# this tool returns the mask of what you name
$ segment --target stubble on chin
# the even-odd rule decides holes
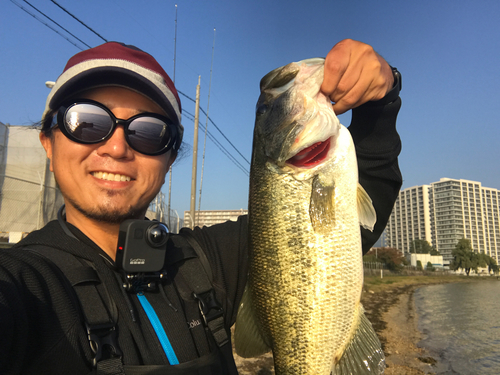
[[[143,219],[147,208],[142,208],[134,207],[130,205],[119,207],[110,202],[115,194],[112,192],[107,192],[108,200],[103,204],[97,204],[93,207],[83,207],[79,204],[71,199],[66,198],[67,203],[71,204],[74,208],[87,218],[98,222],[112,224],[120,224],[124,221],[130,219]]]

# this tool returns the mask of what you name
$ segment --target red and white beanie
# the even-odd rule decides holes
[[[45,109],[42,118],[42,128],[44,129],[50,125],[54,113],[67,99],[76,97],[79,92],[102,86],[120,86],[128,88],[146,96],[159,105],[166,113],[169,118],[179,126],[180,139],[182,139],[183,127],[181,123],[181,103],[176,88],[168,75],[156,60],[149,54],[133,46],[115,42],[109,42],[78,53],[69,59],[62,73],[58,78],[48,96]]]

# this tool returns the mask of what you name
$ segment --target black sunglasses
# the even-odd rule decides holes
[[[61,106],[57,115],[57,124],[64,135],[72,141],[83,144],[94,144],[102,142],[111,137],[118,125],[123,125],[126,141],[132,149],[146,155],[160,155],[173,148],[176,152],[180,145],[180,137],[177,123],[164,116],[154,113],[141,113],[126,120],[116,118],[110,110],[99,102],[85,99],[73,101],[69,104]]]

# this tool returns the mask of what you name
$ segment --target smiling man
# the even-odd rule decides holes
[[[60,116],[64,128],[49,128],[40,134],[40,138],[50,160],[50,167],[54,174],[65,200],[66,221],[79,228],[114,260],[116,248],[116,228],[123,220],[144,218],[150,202],[159,191],[164,182],[166,173],[175,159],[177,150],[161,145],[166,152],[160,155],[147,155],[155,152],[153,144],[142,143],[133,139],[139,134],[130,132],[142,122],[150,126],[157,126],[159,134],[173,124],[167,125],[167,116],[161,107],[143,95],[124,87],[110,86],[89,90],[78,94],[79,99],[74,99]],[[107,124],[116,124],[116,118],[125,119],[134,119],[127,128],[118,125],[114,131],[110,128],[105,141],[97,137],[98,143],[87,144],[77,143],[86,136],[77,132],[77,128],[71,130],[71,119],[77,118],[81,122],[82,116],[100,116],[99,120]],[[147,153],[136,152],[131,146],[137,141],[137,147]],[[94,130],[87,128],[81,132],[88,132],[88,140]],[[159,115],[163,116],[165,120],[163,124]],[[156,116],[150,118],[148,113]]]
[[[120,226],[127,219],[143,220],[150,202],[160,190],[182,142],[181,103],[172,81],[152,56],[132,46],[111,42],[76,54],[70,59],[48,96],[40,136],[65,202],[57,220],[32,233],[12,249],[0,251],[0,367],[5,374],[128,374],[164,373],[181,374],[237,374],[232,354],[230,334],[247,279],[248,262],[247,217],[210,227],[186,229],[168,238],[164,265],[154,282],[143,283],[144,274],[132,279],[115,263]],[[402,182],[397,160],[401,145],[395,124],[400,105],[400,76],[369,45],[344,39],[327,54],[322,90],[333,100],[335,112],[341,113],[354,108],[350,130],[357,148],[360,182],[373,200],[378,219],[373,233],[363,232],[363,248],[366,252],[383,231]]]

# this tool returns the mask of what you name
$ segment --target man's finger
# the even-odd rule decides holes
[[[349,50],[343,42],[339,42],[330,50],[325,59],[324,77],[321,90],[325,95],[330,96],[335,91],[347,69],[349,62],[350,54]]]

